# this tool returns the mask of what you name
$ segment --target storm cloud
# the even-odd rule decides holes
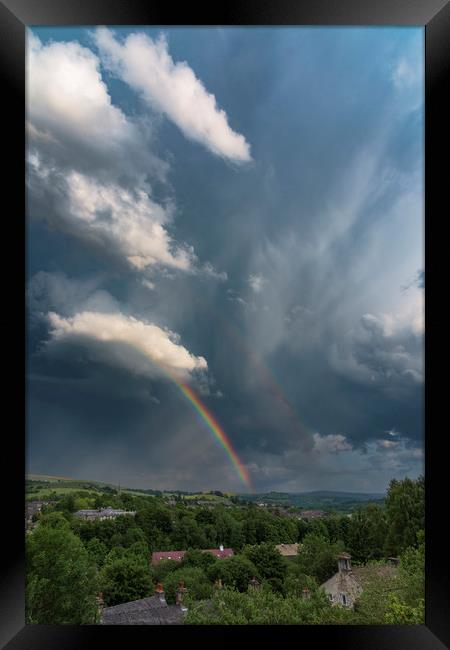
[[[130,28],[29,29],[27,69],[28,309],[28,454],[30,471],[111,481],[136,487],[245,490],[233,467],[172,378],[189,383],[226,432],[257,489],[301,490],[324,489],[383,491],[390,479],[423,472],[424,304],[423,199],[423,29],[351,28],[170,29]]]

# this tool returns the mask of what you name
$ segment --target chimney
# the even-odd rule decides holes
[[[339,573],[347,573],[351,571],[351,557],[348,553],[343,553],[338,556],[338,569]]]
[[[180,607],[183,612],[187,612],[187,608],[183,604],[183,598],[187,591],[187,589],[183,580],[181,580],[178,585],[178,588],[176,594],[176,604],[180,606]]]
[[[166,602],[164,593],[164,589],[162,583],[158,582],[155,589],[155,595],[160,598],[159,599],[161,603],[165,604]]]
[[[103,593],[101,592],[97,594],[96,599],[97,609],[98,607],[98,614],[100,618],[101,616],[104,605]]]
[[[311,594],[310,589],[306,587],[302,589],[302,598],[305,599],[309,599]]]

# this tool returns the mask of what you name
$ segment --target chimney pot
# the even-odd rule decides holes
[[[156,595],[158,596],[161,603],[166,603],[164,592],[164,589],[162,583],[158,582],[155,589]]]
[[[183,609],[182,602],[184,594],[188,591],[183,580],[181,580],[180,582],[179,580],[178,588],[176,594],[176,604],[182,606],[182,610]]]

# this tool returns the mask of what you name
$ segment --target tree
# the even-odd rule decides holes
[[[65,495],[60,499],[56,505],[56,510],[65,510],[68,512],[73,513],[75,510],[75,499],[73,494],[70,493]]]
[[[287,563],[276,548],[271,543],[263,543],[263,544],[245,547],[243,553],[255,566],[259,576],[263,579],[277,579],[283,581],[287,572]]]
[[[217,564],[217,559],[210,553],[206,553],[199,549],[189,549],[185,554],[181,563],[183,567],[195,567],[203,569],[201,570],[207,571],[210,566]]]
[[[425,580],[424,572],[425,554],[424,531],[419,531],[417,535],[417,548],[413,547],[409,547],[400,557],[400,564],[398,574],[395,581],[396,591],[391,597],[388,604],[385,615],[385,619],[387,623],[398,624],[424,624],[424,612]]]
[[[163,585],[167,603],[172,604],[175,602],[177,589],[180,581],[184,581],[186,587],[191,598],[195,600],[200,600],[209,598],[212,593],[212,584],[203,570],[197,567],[182,567],[167,575]]]
[[[137,557],[132,554],[125,552],[124,556],[110,558],[109,555],[101,573],[101,585],[105,604],[109,606],[140,599],[152,595],[153,591],[153,586],[149,568]]]
[[[93,561],[94,561],[98,568],[102,567],[108,552],[107,546],[97,538],[93,538],[86,543],[86,548]]]
[[[226,587],[220,590],[216,590],[207,606],[203,603],[193,602],[189,597],[186,623],[191,624],[245,625],[270,624],[274,625],[289,624],[320,624],[352,622],[353,613],[341,608],[332,608],[325,594],[319,590],[306,599],[295,597],[283,597],[264,588],[255,590],[251,589],[244,593],[240,593],[230,588]]]
[[[207,570],[207,574],[210,579],[214,581],[221,579],[222,583],[226,585],[234,588],[241,592],[247,590],[250,581],[254,576],[259,577],[258,571],[254,563],[245,556],[241,555],[237,555],[229,558],[219,560]]]
[[[424,500],[424,477],[420,476],[416,481],[406,478],[402,481],[392,480],[387,493],[386,502],[388,529],[385,546],[385,555],[399,555],[408,547],[417,545],[417,533],[424,528],[425,505]]]
[[[425,614],[424,599],[420,599],[416,607],[413,607],[404,603],[399,600],[398,596],[394,594],[390,596],[388,607],[386,611],[385,618],[386,623],[395,625],[402,624],[414,624],[423,625],[425,622]]]
[[[97,575],[95,566],[81,541],[70,530],[67,524],[55,525],[57,519],[53,518],[37,528],[33,534],[27,536],[26,543],[27,571],[26,596],[26,619],[28,623],[47,624],[90,624],[96,621],[97,614],[96,595],[98,588]]]
[[[355,602],[355,615],[359,624],[375,624],[379,625],[385,623],[385,617],[390,595],[396,591],[395,577],[389,573],[385,573],[379,568],[384,562],[377,562],[373,561],[364,566],[365,575],[362,592]]]
[[[308,575],[303,572],[297,563],[289,563],[288,570],[283,586],[283,593],[288,596],[302,597],[304,587],[308,588],[311,592],[316,591],[318,587],[317,582],[313,577]]]
[[[301,572],[307,575],[312,576],[321,584],[337,572],[337,555],[343,551],[343,543],[339,542],[332,544],[321,536],[318,536],[312,533],[309,533],[304,537],[301,549],[297,557],[297,564]]]
[[[351,519],[347,536],[348,542],[348,548],[354,560],[364,562],[381,559],[384,555],[384,548],[387,532],[387,523],[384,511],[377,504],[370,504],[354,513]]]
[[[179,561],[169,559],[167,560],[162,560],[152,567],[152,571],[153,577],[156,582],[164,582],[167,575],[179,569],[180,565]]]

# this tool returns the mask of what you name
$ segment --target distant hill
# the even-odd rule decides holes
[[[154,497],[159,496],[168,498],[181,495],[187,502],[193,501],[212,502],[216,504],[223,503],[229,503],[229,497],[234,495],[230,492],[213,491],[204,493],[175,490],[162,490],[130,488],[121,485],[91,480],[76,479],[67,477],[59,477],[47,475],[30,474],[26,475],[26,500],[44,499],[49,497],[51,493],[62,495],[74,492],[82,492],[86,495],[105,492],[114,493],[118,492],[140,496]]]
[[[364,493],[322,490],[297,493],[273,492],[253,494],[250,495],[241,493],[237,495],[239,499],[249,502],[263,503],[274,506],[294,507],[306,509],[317,509],[329,512],[345,512],[349,513],[368,503],[377,503],[381,506],[384,502],[384,494],[378,493]]]
[[[360,493],[356,492],[336,491],[323,491],[319,491],[303,492],[298,493],[294,493],[295,496],[309,496],[322,497],[326,498],[328,497],[332,497],[357,499],[365,501],[372,498],[375,499],[383,499],[385,495],[382,493]]]
[[[180,490],[162,490],[130,488],[116,484],[90,480],[85,480],[45,475],[29,474],[26,478],[26,488],[27,499],[37,499],[46,498],[51,491],[61,495],[80,490],[87,493],[104,492],[115,492],[119,490],[124,493],[152,497],[157,496],[168,497],[179,496],[188,501],[210,501],[216,504],[229,503],[229,496],[235,496],[242,502],[264,503],[274,506],[294,507],[306,509],[319,509],[328,512],[343,512],[350,513],[368,503],[377,503],[381,505],[384,503],[384,495],[380,493],[366,493],[339,491],[321,490],[293,493],[271,491],[257,494],[223,492],[218,491],[200,492],[192,492]]]

